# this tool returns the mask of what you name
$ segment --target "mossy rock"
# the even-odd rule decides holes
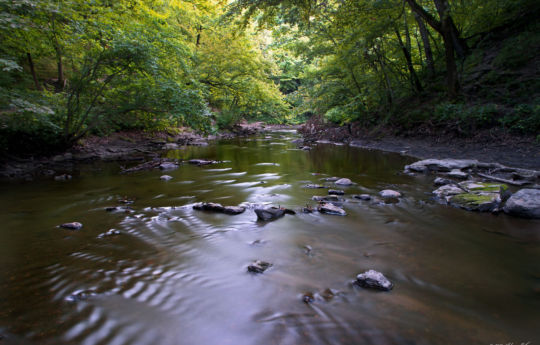
[[[479,193],[464,193],[455,195],[450,198],[449,202],[451,205],[472,211],[489,212],[493,211],[499,206],[500,202],[500,197],[498,193],[490,193],[483,192]]]
[[[465,181],[460,183],[459,182],[459,186],[470,193],[503,193],[508,190],[508,186],[505,184],[478,182]]]

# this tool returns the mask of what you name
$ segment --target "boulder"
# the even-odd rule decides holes
[[[169,175],[163,175],[159,177],[161,178],[160,179],[165,181],[169,181],[169,180],[173,179],[173,177]]]
[[[227,214],[231,215],[235,215],[243,213],[246,209],[244,207],[236,206],[224,206],[218,203],[208,203],[202,202],[204,203],[198,203],[194,205],[193,204],[193,209],[198,210]]]
[[[350,179],[346,178],[342,178],[334,182],[336,183],[334,184],[338,185],[349,186],[353,184],[353,183]]]
[[[272,207],[268,208],[263,208],[255,209],[254,212],[256,213],[258,221],[268,221],[275,220],[282,217],[286,214],[290,214],[294,215],[295,213],[294,211],[287,209],[279,207]]]
[[[271,263],[266,262],[258,260],[255,261],[247,267],[247,271],[251,273],[260,274],[264,272],[269,268],[273,266]]]
[[[63,228],[71,230],[79,230],[84,226],[79,222],[71,222],[69,223],[65,223],[58,226],[61,228]]]
[[[449,172],[455,169],[464,169],[476,167],[479,162],[477,160],[461,159],[427,159],[425,160],[418,161],[410,165],[405,166],[405,172],[411,172],[409,171],[419,172],[438,171],[445,172]]]
[[[387,199],[396,199],[401,197],[402,195],[401,193],[396,191],[387,189],[388,190],[383,190],[379,192],[379,194],[382,198]]]
[[[533,218],[540,219],[540,189],[522,189],[512,195],[507,201],[503,209],[505,213],[515,216],[527,218]]]
[[[377,271],[373,270],[369,270],[365,272],[357,275],[357,279],[355,283],[362,287],[366,288],[375,289],[386,291],[390,291],[393,287],[393,283],[392,283],[381,273]]]
[[[341,208],[330,203],[323,203],[318,206],[317,210],[321,213],[333,215],[338,215],[345,216],[346,214],[345,210]]]

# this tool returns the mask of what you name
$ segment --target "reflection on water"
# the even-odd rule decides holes
[[[460,343],[475,344],[540,341],[538,326],[540,319],[540,222],[493,215],[470,213],[437,204],[430,200],[431,177],[411,177],[398,173],[411,159],[398,155],[321,143],[309,151],[298,150],[289,142],[297,136],[291,132],[275,132],[268,138],[228,141],[205,147],[188,147],[168,153],[169,157],[183,159],[198,158],[225,161],[211,166],[182,165],[179,169],[166,172],[174,179],[161,182],[159,170],[120,175],[118,165],[111,163],[80,167],[79,177],[67,182],[42,181],[1,185],[0,224],[0,344],[438,344]],[[270,223],[257,223],[252,208],[237,216],[193,211],[191,204],[201,201],[216,201],[228,206],[248,203],[280,205],[297,210],[312,203],[311,195],[323,195],[327,191],[302,188],[306,183],[323,184],[329,176],[348,177],[357,184],[344,188],[347,217],[297,213]],[[368,269],[380,270],[396,284],[389,294],[363,290],[349,285],[356,275]],[[386,188],[398,189],[405,196],[398,204],[376,205],[350,198],[352,194],[374,193]],[[125,197],[133,199],[133,212],[109,213],[103,210]],[[262,275],[247,274],[246,266],[258,258],[274,265]],[[54,227],[69,220],[83,222],[84,228],[76,233]],[[301,299],[304,292],[322,296],[328,288],[333,293],[306,305]]]

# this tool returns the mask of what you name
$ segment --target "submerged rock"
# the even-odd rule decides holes
[[[286,214],[290,214],[294,216],[295,212],[289,209],[283,208],[273,207],[269,207],[271,208],[265,208],[255,209],[254,212],[256,213],[258,221],[269,221],[277,219],[282,217]]]
[[[71,222],[69,223],[65,223],[58,226],[61,228],[63,228],[71,230],[79,230],[84,226],[79,222]]]
[[[505,213],[515,216],[527,218],[540,218],[540,189],[522,189],[512,195],[507,201],[503,209]]]
[[[224,206],[218,203],[207,203],[203,202],[201,203],[197,203],[193,205],[193,209],[198,210],[214,212],[218,213],[222,213],[231,215],[235,215],[243,213],[246,209],[244,207],[236,206]]]
[[[66,301],[74,303],[84,301],[93,296],[97,295],[96,291],[92,290],[79,290],[70,295],[65,298]]]
[[[349,186],[353,184],[353,183],[350,179],[346,178],[342,178],[334,182],[336,183],[334,184],[338,185]]]
[[[200,165],[198,166],[205,165],[220,163],[217,161],[210,160],[196,159],[192,159],[188,161],[189,164]]]
[[[340,180],[340,178],[338,177],[330,177],[326,178],[321,179],[328,182],[334,182]]]
[[[328,214],[333,215],[338,215],[345,216],[346,214],[345,210],[339,207],[334,205],[331,203],[322,203],[317,208],[320,213]]]
[[[353,198],[361,200],[368,201],[372,199],[372,197],[368,194],[362,194],[358,195],[353,195]]]
[[[336,195],[327,195],[325,196],[314,196],[313,195],[312,200],[320,202],[339,202],[340,200],[338,196]]]
[[[385,291],[389,291],[393,289],[393,284],[381,273],[377,271],[373,270],[369,270],[365,272],[357,275],[357,279],[355,282],[360,286],[365,288],[376,289]]]
[[[169,181],[169,180],[173,179],[173,177],[169,175],[163,175],[159,177],[161,178],[160,179],[165,181]]]
[[[248,272],[259,274],[263,273],[264,272],[269,268],[273,266],[271,263],[266,262],[258,260],[255,261],[247,267]]]
[[[328,188],[322,185],[316,184],[306,184],[308,185],[304,185],[303,188],[314,189],[319,189]]]
[[[109,229],[107,232],[100,234],[96,237],[101,238],[107,237],[120,235],[122,233],[118,230],[114,229]]]
[[[121,212],[127,213],[131,213],[135,211],[129,206],[114,206],[112,207],[107,207],[104,209],[108,212],[115,213],[123,213]]]
[[[346,193],[342,190],[340,190],[330,189],[328,192],[329,195],[343,195]]]

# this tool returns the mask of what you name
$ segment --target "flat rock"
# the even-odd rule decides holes
[[[328,192],[329,195],[343,195],[346,193],[342,190],[340,190],[330,189]]]
[[[522,189],[512,195],[507,201],[503,209],[505,213],[515,216],[527,218],[533,218],[540,219],[540,189]]]
[[[173,179],[173,177],[169,175],[162,175],[161,177],[160,175],[160,180],[168,181],[172,179]]]
[[[393,284],[381,273],[377,271],[373,270],[369,270],[365,272],[357,275],[356,283],[360,286],[366,288],[388,291],[392,290]]]
[[[464,169],[476,167],[479,162],[477,160],[463,159],[427,159],[425,160],[418,161],[410,165],[405,166],[405,171],[425,172],[432,171],[450,172],[454,169]]]
[[[482,192],[480,193],[466,193],[454,195],[449,197],[448,201],[450,205],[464,209],[469,211],[490,212],[495,211],[499,206],[501,202],[500,198],[499,193],[488,193]]]
[[[452,169],[447,175],[450,177],[458,179],[462,179],[464,180],[468,178],[469,176],[469,174],[459,169]]]
[[[383,190],[379,192],[379,194],[382,198],[387,199],[396,199],[401,197],[402,195],[401,193],[396,191],[387,189],[388,190]]]
[[[342,178],[334,182],[336,183],[334,184],[338,185],[349,186],[353,184],[353,183],[350,179],[346,178]]]
[[[341,208],[330,203],[323,203],[318,206],[317,210],[321,213],[333,215],[338,215],[345,216],[346,214],[345,210]]]
[[[437,198],[443,199],[447,201],[447,197],[454,195],[461,194],[465,192],[463,189],[456,185],[451,184],[447,184],[440,187],[432,192]]]
[[[257,260],[255,261],[247,267],[247,271],[251,273],[253,273],[260,274],[264,272],[269,268],[273,266],[272,264],[264,261]]]
[[[218,203],[214,203],[210,202],[211,203],[202,202],[204,203],[197,203],[193,205],[193,209],[197,210],[221,213],[232,215],[242,214],[245,210],[245,208],[244,207],[236,206],[224,206]]]
[[[71,230],[79,230],[84,226],[79,222],[71,222],[69,223],[65,223],[58,226],[61,228],[63,228]]]

